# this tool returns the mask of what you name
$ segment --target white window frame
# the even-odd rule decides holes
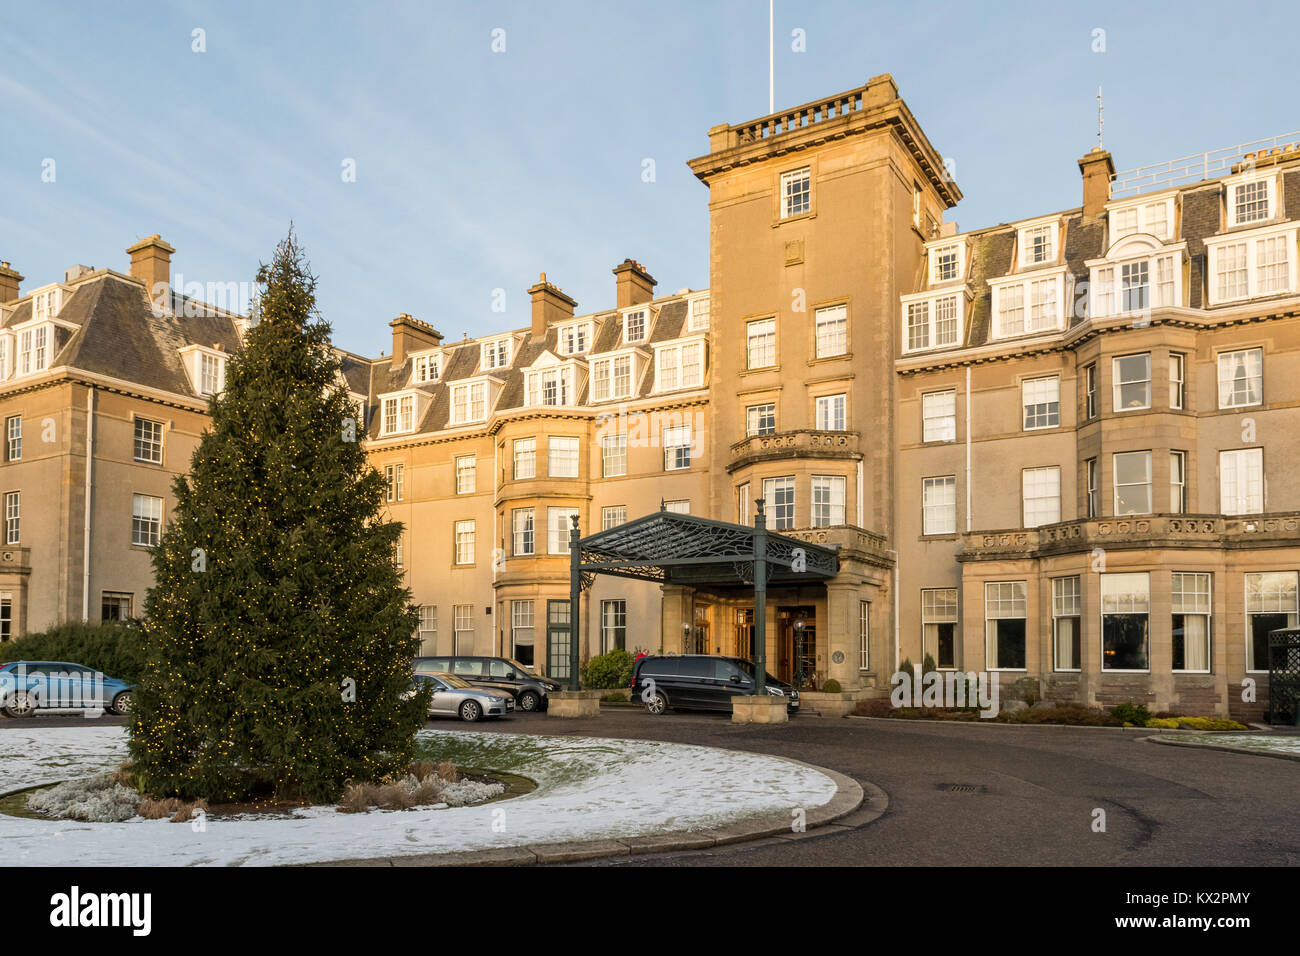
[[[769,317],[747,321],[746,326],[746,370],[777,367],[776,332],[776,317]]]
[[[1017,239],[1017,250],[1018,266],[1021,268],[1054,264],[1059,259],[1059,218],[1045,219],[1019,225]],[[1031,255],[1035,247],[1034,238],[1041,235],[1046,239],[1046,253],[1042,255]]]
[[[1266,510],[1266,483],[1264,473],[1263,447],[1220,450],[1219,454],[1218,469],[1220,492],[1220,513],[1226,516],[1261,514]]]
[[[848,429],[847,412],[847,393],[841,393],[819,396],[815,397],[815,429],[823,431],[844,431]]]
[[[512,474],[514,480],[527,480],[536,478],[536,437],[514,439],[512,447]],[[520,470],[521,463],[526,463],[527,467],[524,471]]]
[[[1152,409],[1153,386],[1151,352],[1143,352],[1112,357],[1112,409],[1115,414]],[[1121,379],[1121,361],[1138,358],[1145,358],[1146,373],[1144,378]],[[1145,403],[1140,405],[1122,405],[1123,386],[1131,386],[1145,384]]]
[[[19,545],[21,538],[21,491],[16,491],[6,492],[4,498],[5,539],[6,545]]]
[[[1061,519],[1061,497],[1060,466],[1043,466],[1022,469],[1022,513],[1023,527],[1032,528],[1044,525],[1059,523]]]
[[[563,356],[581,355],[587,353],[592,346],[593,334],[593,326],[591,321],[582,321],[558,327],[557,334],[557,349],[559,354]]]
[[[811,480],[811,527],[833,527],[845,525],[846,509],[847,479],[843,476],[823,475],[812,475]]]
[[[536,538],[535,509],[531,507],[512,509],[511,514],[512,546],[512,557],[530,557],[536,555]]]
[[[964,339],[964,321],[969,302],[967,290],[958,289],[941,294],[904,295],[901,300],[901,331],[902,353],[909,354],[960,346]],[[941,304],[943,312],[949,313],[940,318]]]
[[[1294,294],[1300,289],[1297,276],[1297,236],[1300,226],[1292,223],[1206,238],[1208,302],[1210,306],[1242,302],[1258,297]],[[1227,293],[1221,284],[1222,258],[1229,249],[1244,248],[1240,255],[1241,267],[1245,273],[1244,292],[1237,294]],[[1286,283],[1281,287],[1265,288],[1263,269],[1276,267],[1276,263],[1264,263],[1261,258],[1265,250],[1260,247],[1273,242],[1286,253],[1286,263],[1282,273]]]
[[[826,358],[843,356],[848,353],[848,337],[847,304],[839,304],[817,308],[814,314],[814,353],[816,358]]]
[[[858,637],[859,647],[859,671],[868,671],[870,667],[870,601],[860,600],[859,605]]]
[[[627,434],[620,432],[609,435],[600,436],[600,445],[602,465],[602,478],[627,476],[628,459]]]
[[[470,494],[476,492],[476,484],[477,460],[474,455],[454,457],[454,462],[456,494]]]
[[[991,339],[1002,340],[1059,332],[1065,329],[1071,283],[1064,266],[1020,276],[988,280],[992,293],[992,322]],[[1009,317],[1014,312],[1020,319],[1014,323],[1009,322]]]
[[[1173,240],[1174,209],[1175,195],[1171,193],[1161,198],[1143,197],[1139,199],[1109,204],[1107,208],[1109,241],[1113,245],[1121,239],[1131,235],[1146,234],[1165,242]],[[1132,216],[1132,227],[1128,228],[1120,221]],[[1159,229],[1154,228],[1157,222],[1163,222],[1163,227]],[[1158,208],[1161,215],[1155,215]]]
[[[609,505],[601,508],[602,530],[608,530],[626,522],[627,518],[627,509],[626,505]]]
[[[1084,650],[1082,635],[1082,603],[1080,575],[1071,575],[1052,579],[1052,667],[1055,672],[1068,673],[1077,673],[1082,671],[1082,660],[1074,660],[1074,666],[1061,666],[1061,650],[1062,636],[1060,630],[1060,621],[1072,619],[1074,630],[1073,638],[1077,638],[1080,645],[1078,658],[1081,658]]]
[[[159,497],[134,493],[132,500],[132,546],[157,547],[161,540],[164,505],[163,498]]]
[[[949,536],[957,533],[957,508],[956,475],[923,477],[922,498],[922,536],[938,535]]]
[[[480,367],[484,372],[509,367],[513,357],[513,339],[510,335],[487,340],[480,343]]]
[[[654,347],[655,361],[655,392],[663,392],[702,387],[704,383],[705,341],[702,337],[694,340],[681,340]]]
[[[1151,625],[1151,603],[1150,572],[1112,572],[1099,574],[1099,634],[1101,642],[1103,673],[1150,673],[1152,654]],[[1106,615],[1141,615],[1147,618],[1145,655],[1147,667],[1142,668],[1106,667],[1106,644],[1105,621]],[[1143,582],[1142,588],[1137,587],[1139,580]]]
[[[707,331],[710,327],[711,320],[710,316],[711,302],[709,295],[704,295],[688,300],[688,311],[687,328],[688,332],[698,332]]]
[[[1112,455],[1113,501],[1113,516],[1118,517],[1144,515],[1152,514],[1154,502],[1153,493],[1152,451],[1148,450],[1136,450],[1127,452],[1117,452]],[[1120,483],[1118,474],[1120,458],[1127,459],[1134,456],[1145,456],[1146,468],[1146,481]],[[1146,511],[1121,511],[1120,502],[1121,488],[1139,488],[1146,487]]]
[[[1030,640],[1028,616],[1028,595],[1026,581],[986,581],[985,588],[985,653],[987,670],[1005,672],[1023,672],[1027,670],[1028,660],[1028,648]],[[995,655],[992,651],[995,644],[996,622],[1003,620],[1024,620],[1024,642],[1023,653],[1026,665],[1018,667],[995,666]]]
[[[5,460],[9,462],[15,462],[22,460],[22,426],[23,420],[21,415],[14,415],[6,418],[6,431]]]
[[[951,443],[956,441],[956,389],[951,389],[922,393],[922,441],[926,443],[934,442]]]
[[[746,407],[746,437],[751,437],[759,435],[774,434],[776,430],[776,402],[765,402],[759,404]],[[770,409],[771,428],[767,429],[763,428],[765,416],[762,412],[766,409]]]
[[[577,478],[580,474],[581,443],[579,438],[574,436],[553,436],[548,436],[547,457],[547,477],[552,478]],[[571,470],[567,467],[557,472],[557,463],[571,464]]]
[[[1060,428],[1060,375],[1054,375],[1022,379],[1022,431]]]
[[[946,240],[942,242],[930,244],[928,248],[929,281],[930,285],[943,285],[963,280],[966,274],[966,242],[962,240]],[[947,252],[954,252],[953,275],[946,277],[942,276],[940,267]]]
[[[1229,229],[1259,223],[1267,223],[1277,218],[1278,212],[1278,178],[1276,174],[1261,174],[1253,172],[1224,180],[1225,192],[1226,222]],[[1239,190],[1246,187],[1253,187],[1263,185],[1266,192],[1266,204],[1265,215],[1253,217],[1244,221],[1238,219],[1239,207]]]
[[[404,463],[389,463],[384,466],[384,473],[386,485],[386,491],[385,500],[390,503],[404,501]]]
[[[639,378],[637,354],[631,350],[603,355],[590,361],[592,385],[590,392],[592,402],[599,402],[628,399],[632,397],[636,382]],[[626,363],[626,372],[620,367]]]
[[[476,519],[462,519],[454,522],[453,539],[454,563],[459,566],[473,565],[476,561]]]
[[[625,311],[622,316],[623,332],[622,342],[626,345],[635,345],[648,341],[650,332],[651,312],[649,306],[642,305]],[[633,319],[637,319],[637,324],[640,334],[634,337],[632,333]]]
[[[1184,514],[1187,510],[1186,483],[1187,471],[1187,453],[1180,450],[1170,450],[1170,514]]]
[[[480,379],[454,383],[451,387],[451,402],[450,425],[457,426],[478,423],[487,421],[489,406],[488,382]]]
[[[664,425],[662,432],[662,445],[664,452],[664,471],[686,470],[692,466],[692,432],[690,423],[675,425]]]
[[[441,352],[419,353],[413,356],[412,373],[412,383],[428,383],[435,382],[440,378],[441,368]]]
[[[1244,599],[1245,633],[1245,660],[1247,673],[1268,673],[1268,661],[1255,661],[1252,616],[1256,614],[1284,614],[1288,616],[1287,626],[1293,628],[1300,624],[1300,592],[1297,587],[1297,572],[1290,569],[1245,573]],[[1252,588],[1252,580],[1257,582]],[[1265,585],[1271,585],[1266,591]]]
[[[410,393],[381,397],[381,437],[409,433],[415,431],[415,395]]]
[[[921,590],[922,662],[928,654],[934,659],[937,670],[956,670],[961,648],[961,636],[959,626],[958,588],[925,588]],[[938,625],[953,624],[952,644],[952,662],[944,664],[940,659]]]
[[[462,604],[453,606],[453,655],[460,655],[472,654],[474,649],[474,605]]]
[[[788,530],[796,527],[797,515],[797,494],[795,476],[779,476],[763,479],[762,488],[770,528],[774,530]],[[778,493],[789,498],[778,503],[775,498]]]
[[[165,437],[165,426],[163,422],[136,416],[133,423],[133,461],[161,465],[163,461]],[[21,429],[18,437],[21,439]]]
[[[1213,604],[1212,593],[1213,587],[1212,574],[1205,572],[1189,572],[1173,571],[1171,575],[1171,598],[1170,602],[1171,626],[1171,669],[1173,673],[1211,673],[1213,657]],[[1204,648],[1205,668],[1190,668],[1186,666],[1188,636],[1185,622],[1183,632],[1184,647],[1184,667],[1172,666],[1173,616],[1200,617],[1204,618]]]
[[[602,599],[600,607],[601,647],[602,654],[620,647],[626,648],[627,622],[627,601],[621,598]],[[621,630],[623,638],[622,642],[618,642],[618,634]]]
[[[1218,408],[1223,409],[1249,407],[1263,404],[1263,347],[1246,348],[1219,352],[1216,357],[1218,397]],[[1235,366],[1243,365],[1246,373],[1244,380],[1247,386],[1246,400],[1235,401],[1237,379]],[[1225,380],[1225,369],[1228,374]]]
[[[569,544],[569,534],[571,526],[571,517],[579,514],[579,509],[574,507],[547,507],[547,553],[554,555],[568,555],[570,551]]]
[[[780,219],[786,219],[811,213],[811,166],[805,166],[781,173],[779,184],[780,210]]]

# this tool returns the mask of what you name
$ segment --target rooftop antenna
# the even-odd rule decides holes
[[[1099,84],[1097,97],[1098,107],[1098,148],[1103,149],[1103,129],[1104,125],[1103,110],[1102,84]]]
[[[775,111],[774,98],[774,0],[769,0],[769,115]]]

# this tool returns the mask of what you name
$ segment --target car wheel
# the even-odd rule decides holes
[[[128,714],[132,706],[133,696],[130,691],[123,691],[115,696],[112,700],[110,709],[115,714],[120,715],[124,715]]]
[[[461,705],[459,709],[459,714],[462,720],[468,722],[476,722],[482,715],[482,708],[478,703],[472,700],[466,700]]]
[[[668,703],[667,699],[661,692],[655,691],[645,700],[646,708],[649,713],[653,715],[662,715],[668,710]]]
[[[5,713],[10,717],[17,718],[29,717],[33,715],[36,709],[36,698],[32,693],[19,691],[12,695],[7,701],[4,708]]]
[[[528,712],[534,712],[539,709],[540,701],[540,697],[535,691],[526,691],[519,696],[518,701],[519,709]]]

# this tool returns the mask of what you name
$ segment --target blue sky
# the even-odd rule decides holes
[[[26,276],[25,290],[57,279],[75,262],[127,271],[126,245],[157,231],[176,248],[172,273],[200,282],[248,281],[293,220],[320,279],[319,304],[340,346],[373,355],[389,347],[388,320],[407,311],[434,324],[450,340],[528,324],[527,288],[543,270],[588,312],[613,305],[612,267],[627,256],[644,262],[665,292],[708,285],[707,192],[684,164],[707,150],[707,128],[767,113],[767,3],[761,0],[675,2],[199,3],[5,3],[0,41],[0,95],[6,120],[0,142],[0,254]],[[950,215],[964,230],[1067,208],[1081,201],[1076,159],[1096,143],[1096,87],[1105,87],[1105,144],[1123,169],[1300,129],[1292,75],[1300,12],[1286,4],[795,3],[777,0],[776,97],[778,110],[848,89],[888,71],[939,152],[952,158],[965,199]],[[506,315],[490,310],[496,288],[506,289]],[[790,50],[795,28],[806,31],[806,53]],[[192,52],[194,29],[205,30],[206,53]],[[490,49],[495,28],[505,29],[505,53]],[[44,159],[55,159],[55,182],[41,182]],[[355,160],[356,182],[342,182],[343,160]],[[1106,52],[1093,52],[1095,28],[1105,29]],[[641,179],[645,158],[655,160],[655,182]]]

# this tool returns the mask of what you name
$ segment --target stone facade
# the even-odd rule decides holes
[[[363,411],[370,458],[390,482],[390,514],[406,526],[400,557],[421,616],[424,653],[506,654],[559,677],[566,664],[546,648],[568,638],[569,516],[588,534],[664,507],[748,525],[762,497],[772,530],[839,549],[840,573],[831,581],[768,591],[767,660],[773,673],[818,689],[833,678],[847,695],[883,695],[903,659],[1034,683],[1041,697],[1095,704],[1144,701],[1155,710],[1256,715],[1242,682],[1267,683],[1258,654],[1260,629],[1295,622],[1300,484],[1288,470],[1299,443],[1300,345],[1297,222],[1300,218],[1300,159],[1293,148],[1244,157],[1223,175],[1119,196],[1110,155],[1094,150],[1080,159],[1082,207],[964,234],[943,219],[962,194],[888,75],[852,91],[752,121],[709,129],[709,151],[688,164],[709,193],[710,289],[662,293],[646,267],[630,259],[615,266],[611,305],[586,313],[545,274],[531,288],[528,324],[456,343],[409,314],[391,321],[391,354],[373,359],[342,353],[344,379]],[[18,271],[0,264],[3,416],[22,418],[22,458],[4,463],[5,489],[22,491],[21,531],[0,554],[0,600],[9,600],[9,634],[110,611],[109,595],[130,595],[138,615],[150,568],[130,513],[135,495],[165,499],[204,425],[203,369],[238,347],[242,319],[216,310],[189,321],[183,296],[164,296],[171,247],[155,236],[131,247],[131,274],[70,269],[49,327],[51,359],[33,373],[15,364],[47,286],[20,296]],[[753,596],[744,586],[695,589],[598,576],[581,602],[582,657],[609,649],[751,655]],[[162,423],[163,459],[141,461],[133,449],[137,417]],[[56,422],[52,440],[38,444],[45,420]]]

